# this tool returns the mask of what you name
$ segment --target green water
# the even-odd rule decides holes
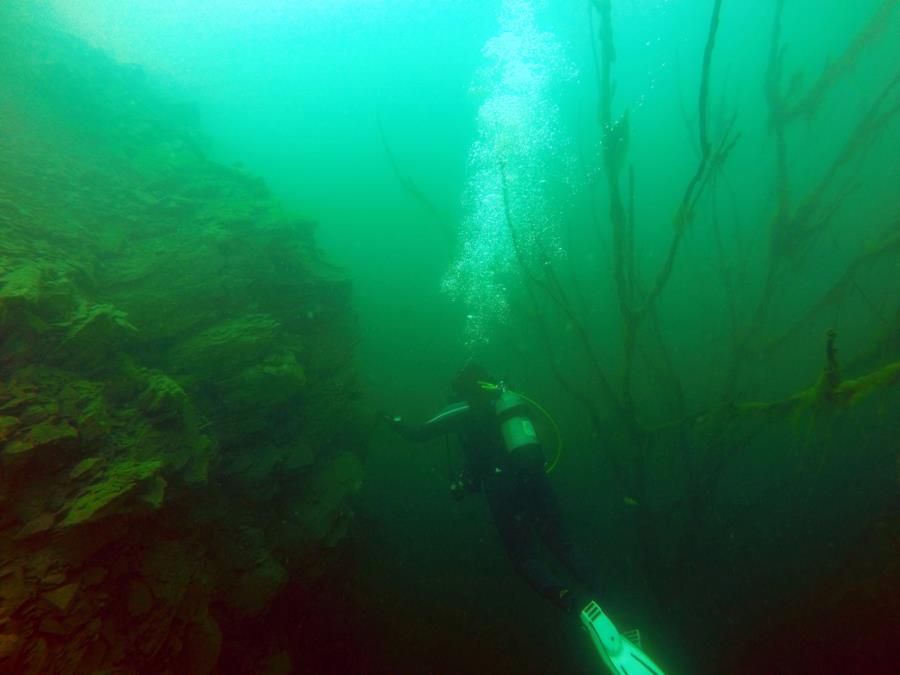
[[[612,0],[609,24],[614,44],[611,100],[601,97],[603,0],[261,0],[254,2],[55,0],[32,7],[120,63],[137,65],[160,98],[187,103],[213,158],[261,177],[286,208],[316,222],[316,245],[350,277],[357,324],[356,364],[367,416],[380,409],[424,420],[447,401],[449,379],[469,357],[541,403],[560,426],[564,453],[552,479],[571,529],[608,580],[608,613],[642,628],[645,648],[670,672],[807,672],[825,652],[802,611],[831,606],[830,618],[850,624],[846,658],[873,651],[864,622],[897,603],[896,562],[883,577],[853,560],[876,556],[878,541],[897,536],[898,364],[900,357],[900,9],[895,1],[724,0],[711,44],[712,0]],[[453,442],[411,446],[376,426],[364,450],[365,478],[353,505],[353,561],[340,570],[314,662],[327,663],[330,649],[357,652],[363,673],[602,672],[579,625],[530,591],[506,559],[483,499],[450,500],[446,485],[462,461]],[[77,117],[77,97],[60,96],[55,106]],[[837,362],[828,362],[826,330],[836,330]],[[821,600],[829,591],[857,598],[836,607]],[[707,98],[700,99],[705,48],[710,55]],[[766,658],[781,659],[789,670],[765,669]],[[679,209],[696,173],[689,212]],[[609,204],[618,198],[624,210],[618,224]],[[701,128],[709,148],[702,160]]]

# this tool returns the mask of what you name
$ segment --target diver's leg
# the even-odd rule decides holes
[[[531,532],[531,523],[520,480],[516,472],[505,472],[492,475],[483,482],[483,490],[490,508],[503,545],[515,569],[533,589],[558,606],[567,609],[566,600],[566,586],[552,572],[540,557],[540,550]]]
[[[603,582],[595,564],[591,562],[572,538],[563,520],[561,510],[548,477],[542,471],[533,475],[529,482],[529,503],[533,509],[535,526],[546,546],[554,555],[573,575],[578,582],[596,599],[602,594]]]

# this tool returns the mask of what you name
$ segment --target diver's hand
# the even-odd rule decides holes
[[[378,419],[386,423],[391,429],[396,430],[403,422],[402,417],[398,415],[394,415],[387,413],[383,411],[378,411]]]

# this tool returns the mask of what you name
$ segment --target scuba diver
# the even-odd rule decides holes
[[[450,489],[458,499],[466,492],[481,492],[487,501],[504,548],[515,569],[533,589],[565,612],[581,619],[609,671],[617,675],[664,675],[640,649],[636,631],[627,637],[619,633],[606,615],[590,597],[600,597],[603,581],[568,533],[547,474],[556,464],[559,454],[546,466],[542,446],[529,413],[529,406],[536,408],[548,418],[558,432],[550,416],[533,401],[495,381],[482,366],[470,362],[461,369],[451,382],[453,401],[421,425],[409,425],[401,417],[382,414],[390,427],[408,441],[422,442],[451,434],[458,436],[465,458],[464,470]],[[538,538],[578,583],[578,588],[566,583],[556,575],[541,557]]]

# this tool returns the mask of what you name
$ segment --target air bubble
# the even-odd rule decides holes
[[[484,99],[476,115],[477,137],[469,150],[468,173],[463,200],[465,215],[460,231],[461,250],[443,280],[442,289],[466,307],[466,344],[486,343],[493,327],[507,318],[509,311],[509,281],[518,275],[516,253],[506,215],[509,208],[521,252],[527,257],[535,257],[538,239],[547,250],[557,248],[558,235],[548,223],[547,175],[552,169],[554,157],[563,155],[566,144],[560,130],[559,111],[552,99],[550,89],[562,80],[574,77],[578,70],[566,59],[556,35],[538,30],[531,1],[523,0],[504,0],[500,18],[500,33],[487,41],[481,52],[489,61],[478,80],[484,83]]]

